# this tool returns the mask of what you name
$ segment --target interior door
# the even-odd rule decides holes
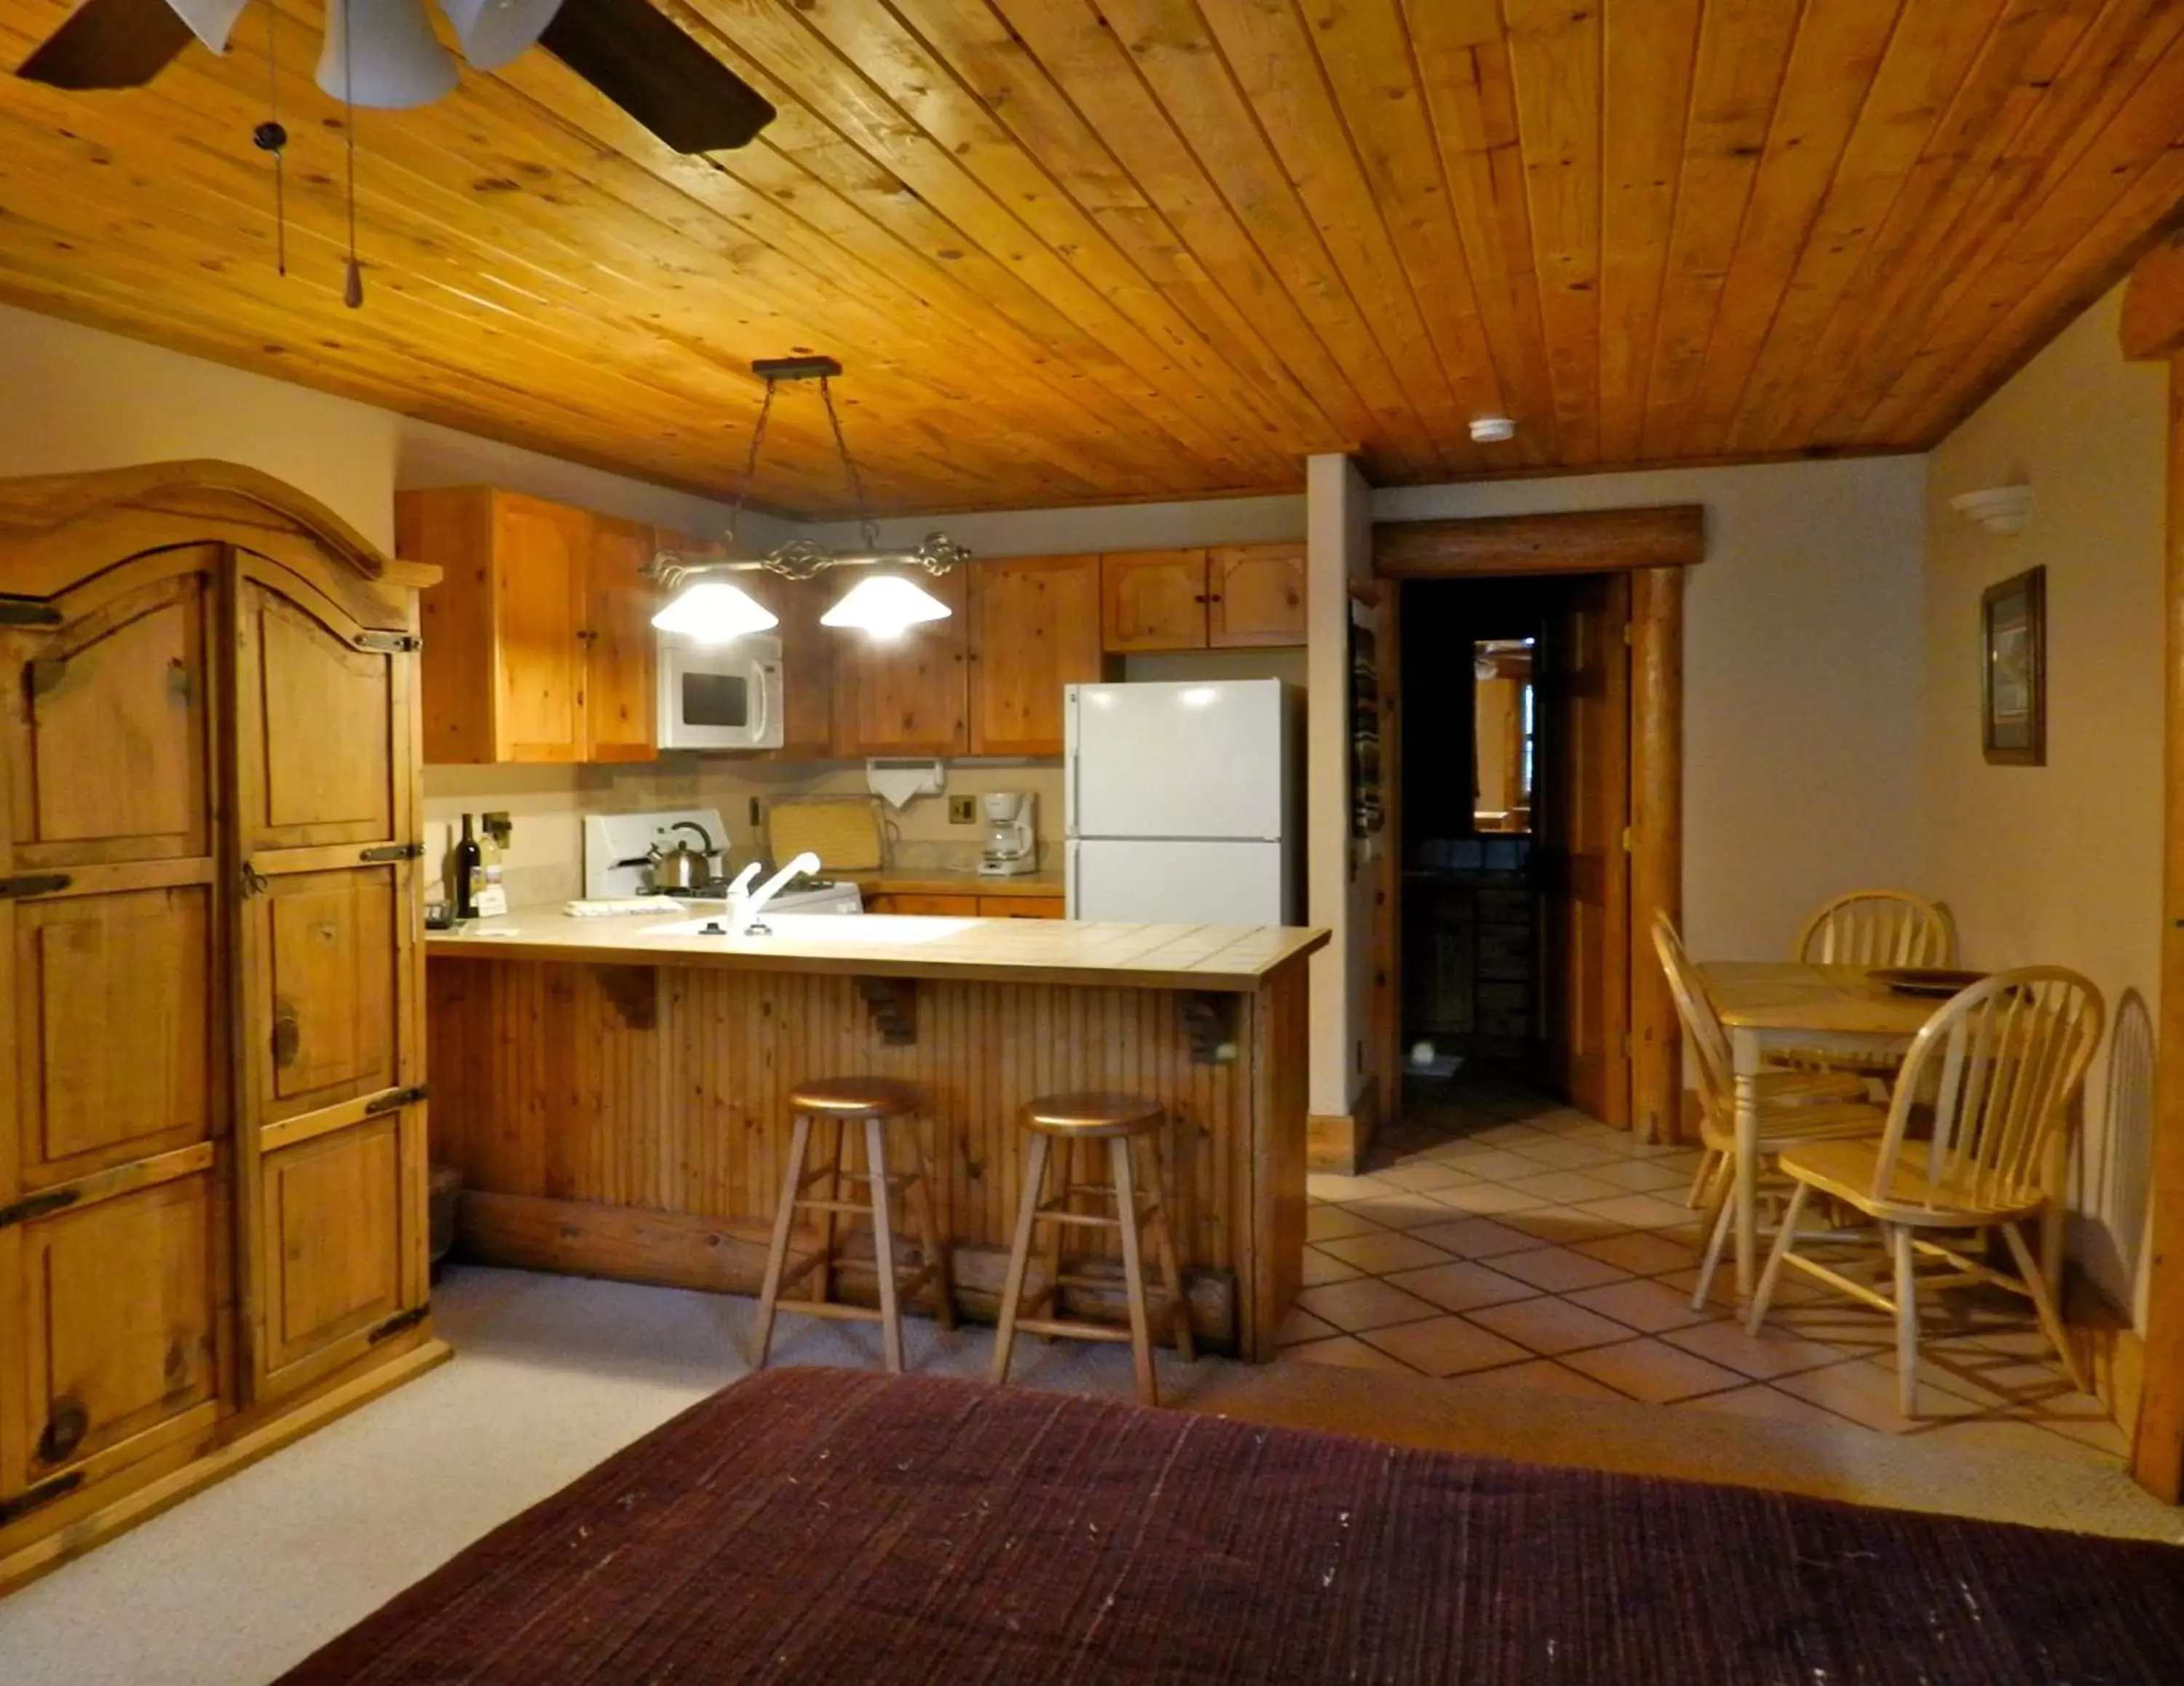
[[[1630,956],[1628,935],[1630,788],[1629,581],[1626,574],[1573,576],[1549,615],[1543,646],[1543,673],[1536,686],[1540,790],[1535,820],[1546,923],[1547,1081],[1572,1105],[1607,1122],[1627,1127],[1630,1118],[1630,1067],[1627,1044]]]
[[[582,640],[585,651],[585,759],[588,763],[656,760],[654,615],[658,608],[658,589],[638,571],[650,562],[658,548],[652,526],[604,517],[593,517],[587,559],[587,609]]]
[[[244,860],[241,926],[245,1021],[240,1232],[245,1252],[251,1385],[261,1399],[304,1387],[363,1353],[375,1338],[420,1310],[426,1299],[425,1154],[414,760],[415,657],[402,639],[359,626],[307,583],[260,559],[245,558],[239,582],[237,813]],[[281,783],[281,770],[306,762],[330,718],[353,749],[341,765]],[[308,709],[290,702],[292,675],[307,676]],[[253,638],[253,627],[278,625],[283,639]]]
[[[219,1413],[226,1344],[221,1158],[230,1098],[219,1057],[229,1029],[210,796],[212,619],[224,552],[203,545],[123,561],[0,632],[0,680],[13,699],[0,720],[0,1510],[35,1511],[38,1490],[58,1494],[209,1427]]]
[[[1097,682],[1102,674],[1098,558],[1061,556],[974,562],[970,565],[971,754],[998,755],[1059,755],[1063,750],[1063,690],[1067,685]]]

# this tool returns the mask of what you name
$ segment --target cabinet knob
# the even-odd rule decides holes
[[[292,1002],[276,999],[272,1037],[272,1058],[276,1070],[293,1064],[300,1050],[301,1030],[299,1016]]]
[[[64,1461],[86,1438],[90,1426],[88,1414],[81,1401],[65,1395],[54,1402],[36,1450],[39,1461],[50,1465]]]

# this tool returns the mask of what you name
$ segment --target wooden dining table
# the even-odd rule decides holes
[[[1758,1264],[1757,1206],[1759,1169],[1753,1077],[1764,1068],[1770,1052],[1787,1048],[1901,1054],[1947,998],[1908,994],[1875,981],[1867,968],[1787,962],[1713,961],[1698,966],[1704,985],[1732,1045],[1736,1155],[1733,1199],[1736,1289],[1740,1301],[1748,1299],[1756,1287]]]

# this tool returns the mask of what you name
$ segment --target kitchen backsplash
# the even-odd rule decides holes
[[[429,765],[425,769],[426,876],[436,882],[463,813],[506,812],[514,827],[502,871],[511,904],[519,905],[570,899],[582,891],[582,819],[588,814],[695,807],[717,807],[727,826],[727,853],[738,866],[761,846],[749,814],[751,798],[864,794],[866,789],[863,763],[744,763],[692,755],[667,757],[656,763],[621,765]],[[944,794],[915,798],[902,810],[883,809],[889,864],[911,871],[976,865],[983,824],[956,825],[949,821],[947,796],[976,796],[997,788],[1034,792],[1043,866],[1060,867],[1064,772],[1060,760],[1013,763],[961,762],[948,764]]]

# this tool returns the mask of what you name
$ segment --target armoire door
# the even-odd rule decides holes
[[[238,582],[237,814],[242,862],[242,942],[245,1153],[241,1234],[246,1264],[253,1388],[260,1399],[296,1389],[344,1365],[425,1299],[424,1110],[412,1092],[421,1074],[412,705],[416,658],[401,637],[361,627],[305,582],[255,557],[243,558]],[[320,765],[330,732],[343,746],[339,765]]]
[[[121,562],[0,632],[0,682],[19,702],[4,710],[0,828],[0,1502],[30,1521],[39,1499],[108,1475],[176,1440],[209,1431],[220,1411],[227,1341],[222,1311],[229,1277],[223,1170],[231,1097],[225,1074],[227,975],[209,795],[214,625],[223,551],[210,546],[170,549]]]

